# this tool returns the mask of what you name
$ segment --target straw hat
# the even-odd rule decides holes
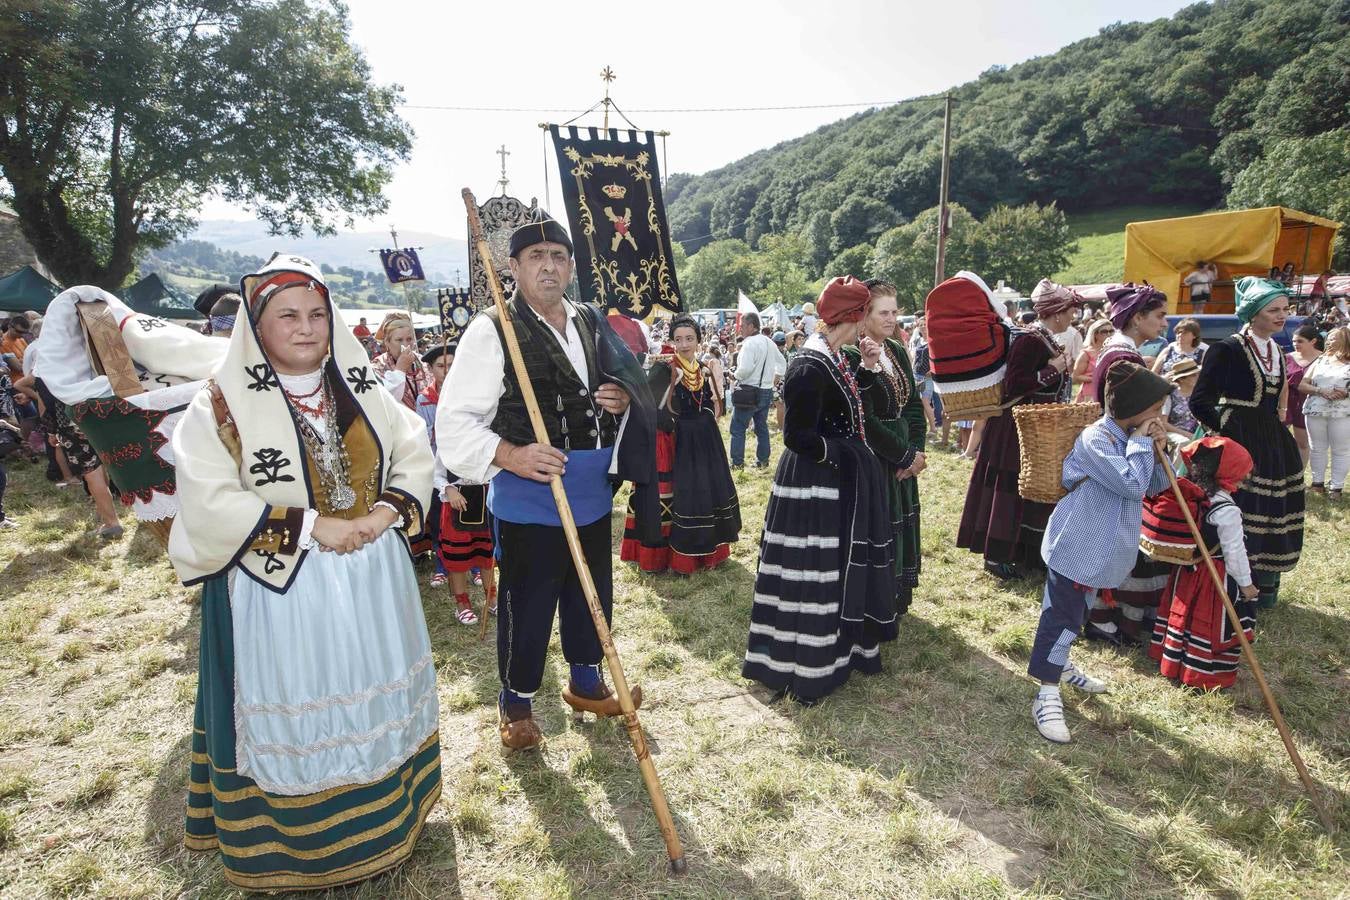
[[[1176,384],[1185,378],[1198,376],[1201,367],[1193,359],[1187,358],[1182,358],[1175,363],[1166,377],[1171,383]]]

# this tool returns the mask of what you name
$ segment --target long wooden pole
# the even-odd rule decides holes
[[[681,875],[687,871],[687,862],[642,730],[617,650],[614,644],[580,540],[568,499],[560,476],[554,475],[550,480],[551,490],[572,558],[610,673],[643,782],[647,790],[667,850],[671,873]],[[548,435],[514,330],[514,326],[492,263],[492,254],[484,236],[475,198],[470,189],[464,187],[462,194],[467,210],[471,237],[483,262],[505,340],[537,443],[549,444]]]
[[[945,249],[947,229],[949,194],[950,146],[952,99],[948,94],[944,100],[944,117],[940,185],[938,234],[933,287],[945,280]]]
[[[1328,836],[1334,833],[1332,821],[1320,799],[1308,770],[1295,745],[1290,731],[1249,642],[1246,637],[1237,611],[1228,595],[1224,581],[1219,575],[1211,555],[1178,484],[1177,477],[1169,459],[1156,445],[1155,451],[1166,472],[1174,495],[1181,509],[1201,556],[1224,606],[1228,618],[1240,643],[1241,649],[1261,692],[1287,752]]]

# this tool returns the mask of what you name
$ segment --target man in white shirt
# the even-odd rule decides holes
[[[556,610],[564,655],[571,667],[563,699],[576,710],[605,716],[620,715],[617,698],[599,675],[603,654],[551,494],[551,477],[561,475],[588,565],[607,621],[612,609],[611,473],[645,482],[654,477],[654,433],[645,451],[639,439],[637,455],[649,459],[650,477],[623,475],[617,448],[626,435],[629,445],[653,427],[642,406],[629,403],[635,396],[650,405],[643,388],[614,370],[617,363],[641,370],[596,309],[572,304],[562,293],[572,277],[571,240],[565,229],[554,220],[522,226],[512,235],[509,260],[517,291],[509,303],[511,319],[550,441],[537,443],[513,365],[508,359],[496,308],[484,311],[472,321],[459,341],[456,359],[443,388],[436,418],[437,452],[447,470],[471,482],[491,483],[488,504],[494,518],[501,577],[498,622],[499,734],[506,749],[535,749],[543,738],[532,717],[532,698],[541,685]],[[640,703],[640,689],[632,689],[633,702]]]
[[[743,468],[747,428],[753,420],[756,437],[756,467],[767,468],[770,454],[770,435],[768,425],[768,413],[773,401],[773,388],[786,371],[786,361],[771,338],[760,334],[760,319],[757,313],[747,313],[742,316],[741,328],[743,339],[737,359],[735,373],[737,389],[743,396],[750,393],[745,388],[753,388],[755,392],[750,398],[754,405],[743,405],[737,401],[737,392],[733,392],[734,409],[730,426],[730,455],[733,468]]]

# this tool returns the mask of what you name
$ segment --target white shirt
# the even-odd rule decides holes
[[[487,483],[502,469],[492,462],[501,439],[491,428],[501,398],[505,392],[504,373],[508,364],[495,324],[486,316],[479,315],[472,321],[460,339],[455,359],[441,391],[436,415],[437,453],[444,466],[468,483]],[[532,313],[556,337],[582,384],[589,384],[589,370],[581,337],[575,323],[578,311],[570,301],[563,299],[568,315],[564,332],[560,332],[531,308]],[[626,411],[620,426],[620,438],[627,419]],[[602,447],[601,438],[597,435],[596,450]]]
[[[1253,582],[1248,558],[1245,547],[1242,514],[1238,506],[1232,505],[1220,508],[1211,512],[1208,517],[1211,523],[1215,525],[1223,552],[1226,572],[1232,577],[1240,587],[1250,586]],[[1219,490],[1213,496],[1214,501],[1226,500],[1232,503],[1232,497],[1227,491]]]
[[[738,384],[746,384],[761,388],[770,388],[774,386],[776,376],[784,374],[786,369],[786,360],[771,339],[761,334],[751,336],[743,341],[738,357],[735,375]]]
[[[1075,326],[1070,325],[1065,331],[1055,334],[1054,337],[1061,347],[1067,351],[1069,359],[1076,360],[1084,347],[1084,338]]]

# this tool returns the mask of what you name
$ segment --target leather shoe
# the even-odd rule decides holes
[[[617,695],[609,686],[602,682],[596,691],[583,693],[569,680],[568,686],[562,690],[562,698],[573,710],[576,716],[589,711],[599,717],[613,717],[623,715]],[[641,707],[642,693],[640,686],[634,685],[630,688],[630,695],[636,709]]]
[[[525,751],[537,749],[542,742],[542,735],[530,711],[515,714],[516,718],[510,718],[512,713],[499,707],[499,734],[503,748],[512,751]]]

